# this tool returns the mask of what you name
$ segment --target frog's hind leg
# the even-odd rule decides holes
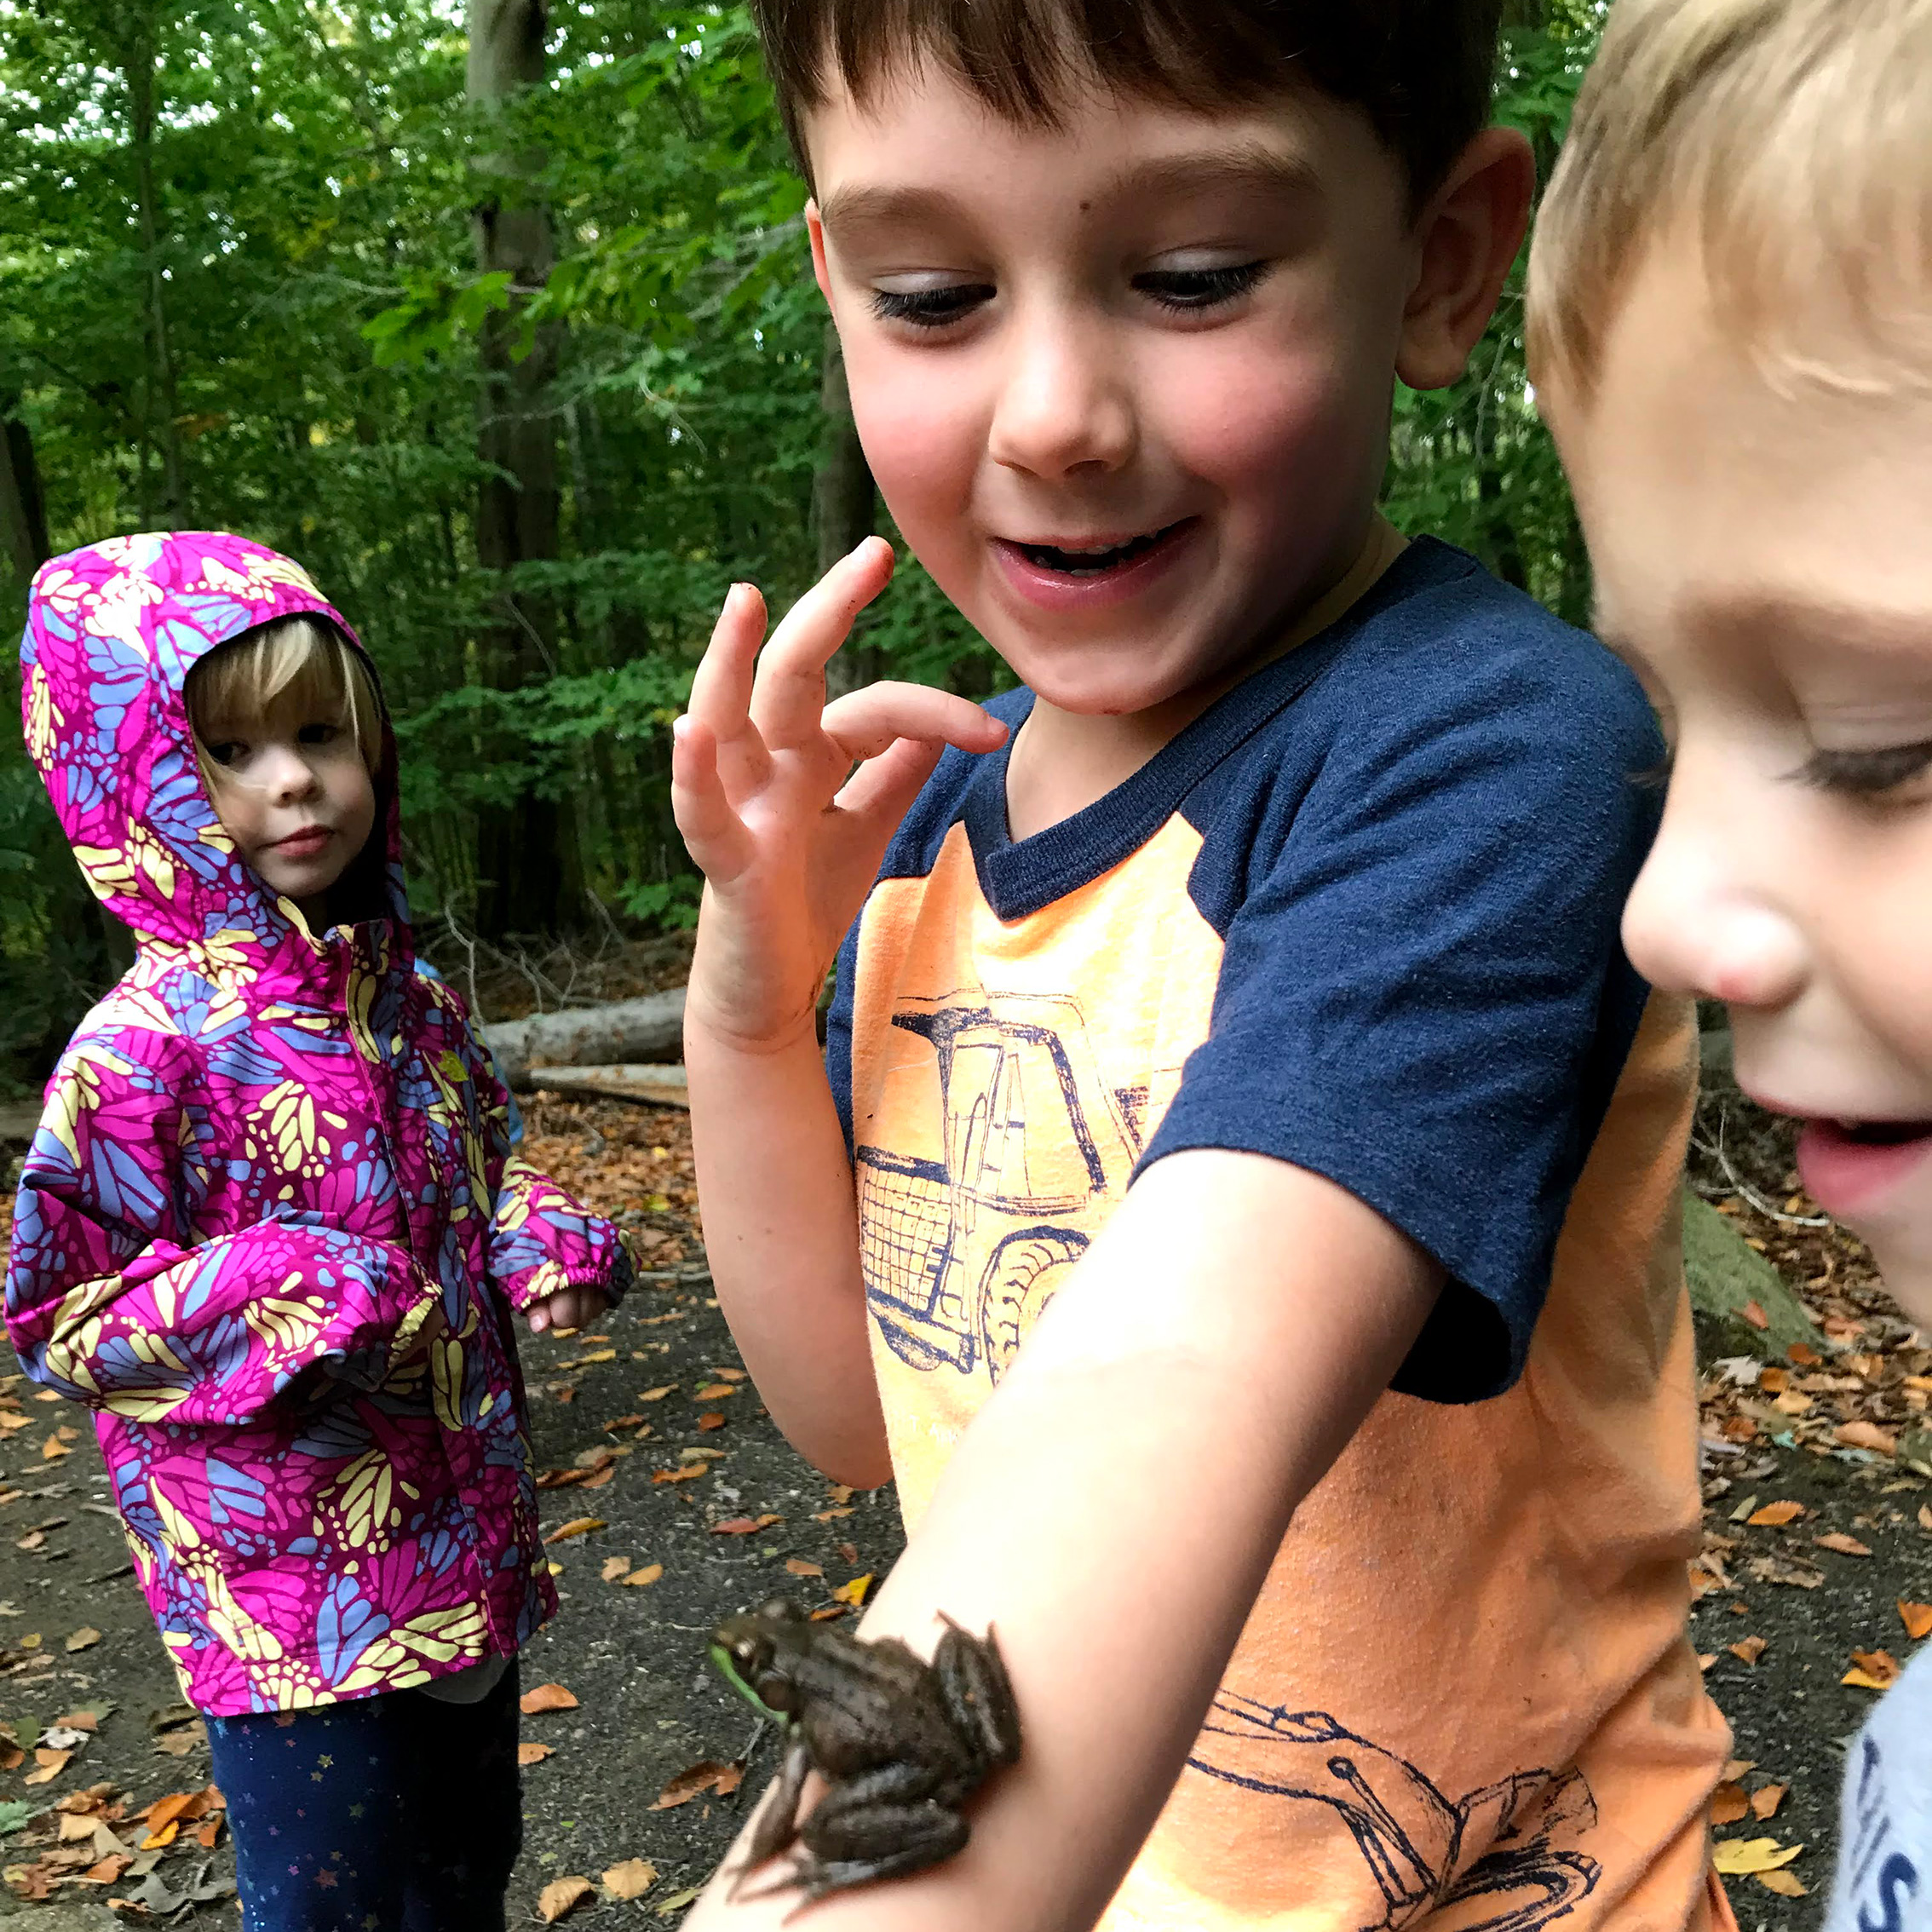
[[[934,1653],[932,1666],[946,1710],[958,1734],[971,1743],[988,1768],[1013,1763],[1020,1755],[1021,1735],[1016,1702],[993,1630],[989,1626],[984,1639],[977,1638],[941,1612],[947,1628]]]
[[[733,1879],[728,1895],[734,1901],[747,1877],[792,1843],[798,1836],[797,1812],[809,1767],[809,1754],[802,1739],[795,1739],[788,1745],[777,1780],[758,1812],[745,1859]],[[780,1889],[794,1881],[788,1879],[773,1889]]]
[[[806,1847],[796,1862],[795,1880],[803,1894],[795,1912],[832,1893],[929,1869],[955,1855],[968,1842],[970,1831],[964,1819],[934,1802],[926,1802],[896,1807],[875,1807],[860,1831],[850,1819],[837,1820],[825,1834],[814,1833],[820,1814],[815,1811],[802,1833]],[[814,1836],[821,1838],[821,1847],[813,1845]],[[837,1852],[822,1848],[836,1843]]]

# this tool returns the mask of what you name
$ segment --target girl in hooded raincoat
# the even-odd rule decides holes
[[[216,1776],[230,1807],[247,1929],[497,1928],[520,1838],[515,1654],[556,1603],[540,1544],[510,1310],[529,1311],[533,1327],[588,1316],[630,1280],[617,1232],[509,1155],[503,1090],[453,991],[416,969],[400,864],[393,742],[363,647],[296,564],[230,534],[118,538],[52,561],[34,579],[23,654],[26,739],[92,889],[137,935],[135,965],[78,1030],[55,1074],[20,1184],[5,1296],[9,1333],[30,1375],[91,1409],[139,1578],[188,1698],[208,1717]]]

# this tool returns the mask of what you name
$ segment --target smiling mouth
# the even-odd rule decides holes
[[[1035,566],[1074,578],[1099,577],[1140,561],[1191,525],[1194,520],[1190,518],[1117,544],[1080,547],[1015,542],[1011,546]]]

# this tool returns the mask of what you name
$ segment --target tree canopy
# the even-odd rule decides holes
[[[0,0],[0,619],[18,635],[27,573],[47,554],[137,528],[234,528],[300,558],[377,649],[401,737],[408,855],[417,907],[499,936],[606,916],[645,926],[688,923],[697,891],[668,815],[668,731],[727,584],[753,578],[782,608],[857,519],[890,531],[857,462],[802,233],[803,187],[791,167],[743,8],[635,0],[473,0],[469,18],[449,0]],[[1588,611],[1587,566],[1562,481],[1526,386],[1516,283],[1463,383],[1443,394],[1398,394],[1388,507],[1399,524],[1460,542],[1569,618]],[[15,733],[0,734],[0,1087],[34,1082],[123,957],[83,887]],[[1515,0],[1497,107],[1552,159],[1597,27],[1599,0]],[[905,572],[863,637],[865,664],[983,695],[1004,672],[917,568]]]

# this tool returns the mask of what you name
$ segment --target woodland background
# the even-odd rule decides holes
[[[0,0],[0,628],[18,634],[28,578],[45,556],[116,533],[164,527],[236,529],[302,561],[378,654],[400,732],[411,888],[430,950],[688,926],[698,894],[668,811],[668,732],[727,583],[752,578],[781,608],[867,529],[892,532],[852,432],[836,349],[808,271],[802,204],[742,7],[614,0]],[[1525,383],[1518,278],[1463,384],[1440,394],[1400,394],[1387,506],[1400,526],[1449,537],[1573,620],[1589,610],[1588,566],[1566,489]],[[128,957],[126,934],[93,906],[14,729],[0,728],[0,1101],[35,1089],[74,1024]],[[1530,133],[1547,174],[1598,30],[1601,0],[1510,0],[1498,112]],[[850,682],[887,672],[990,694],[1003,668],[914,566],[868,621],[842,674]]]

